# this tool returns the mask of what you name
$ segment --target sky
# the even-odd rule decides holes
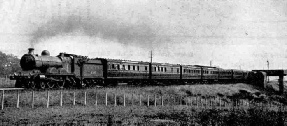
[[[92,58],[99,57],[115,59],[121,59],[141,61],[150,61],[150,51],[153,51],[153,61],[156,62],[180,64],[201,65],[210,65],[228,69],[240,69],[244,70],[263,69],[267,69],[267,59],[269,62],[270,69],[287,69],[287,1],[281,0],[0,0],[0,51],[20,57],[27,52],[27,49],[31,47],[35,48],[35,53],[40,54],[42,50],[49,50],[52,56],[63,52],[87,56]]]

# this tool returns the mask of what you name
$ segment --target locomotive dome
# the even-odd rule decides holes
[[[50,56],[50,54],[48,50],[43,50],[41,54],[43,56]]]

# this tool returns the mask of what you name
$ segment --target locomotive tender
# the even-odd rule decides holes
[[[187,83],[221,83],[244,82],[247,80],[248,71],[228,69],[230,70],[214,67],[195,65],[186,65],[162,63],[156,63],[137,61],[117,60],[113,59],[97,58],[90,59],[85,56],[74,55],[74,54],[61,53],[57,56],[50,56],[50,53],[45,49],[40,56],[33,53],[34,49],[29,47],[29,52],[23,55],[20,61],[22,71],[10,76],[10,80],[16,80],[15,87],[33,88],[38,88],[42,89],[49,88],[80,87],[93,86],[98,85],[105,86],[109,85],[126,84],[140,85],[141,84],[174,84],[178,83],[182,84]]]

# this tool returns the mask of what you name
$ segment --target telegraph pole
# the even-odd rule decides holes
[[[269,71],[269,61],[267,59],[267,67]],[[269,76],[267,76],[267,80],[269,83]]]
[[[210,67],[212,67],[212,60],[210,60]]]
[[[152,57],[153,59],[152,54],[152,49],[151,51],[150,56],[151,60],[150,58],[150,63],[152,63]]]
[[[152,54],[152,49],[151,52],[150,57],[149,70],[149,83],[152,84],[152,57],[153,59]]]

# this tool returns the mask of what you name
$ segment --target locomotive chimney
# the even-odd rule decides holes
[[[34,48],[28,48],[28,54],[34,54]]]

